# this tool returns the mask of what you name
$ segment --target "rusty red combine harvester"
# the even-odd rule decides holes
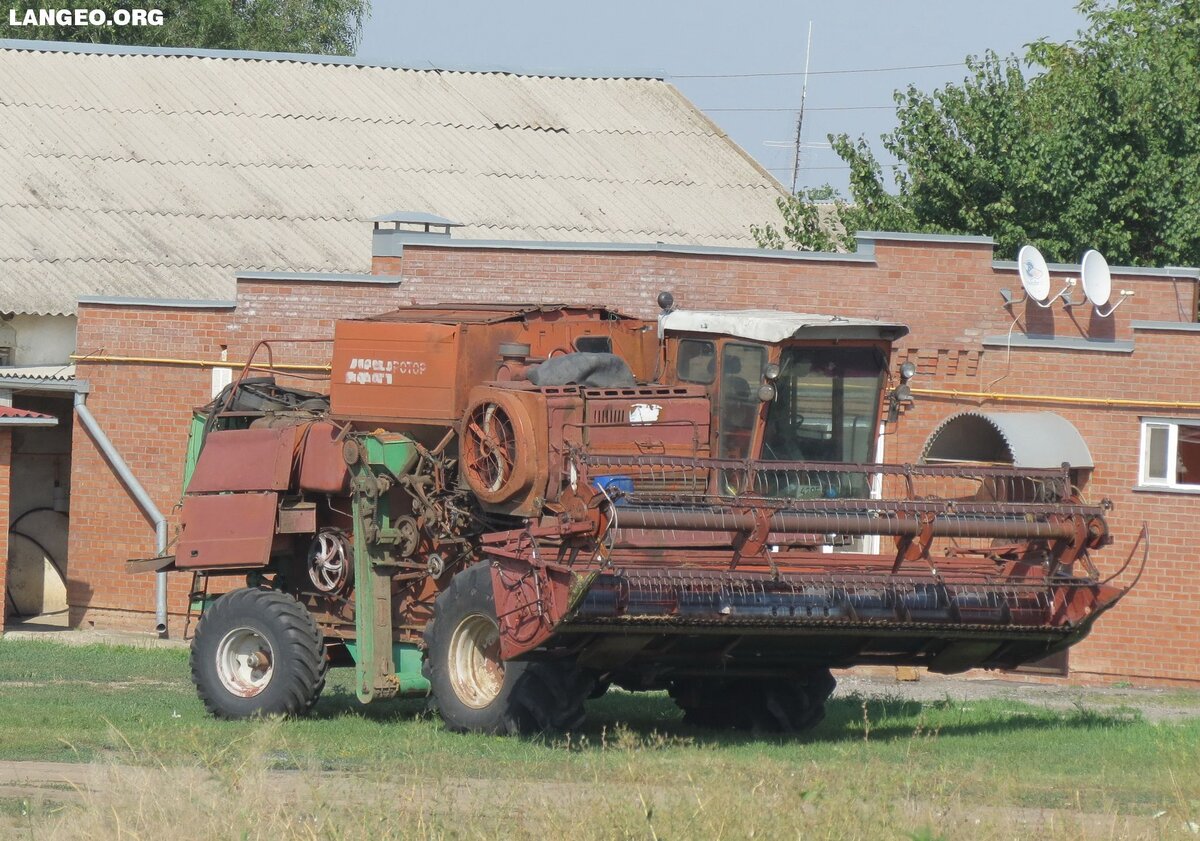
[[[139,566],[192,572],[194,604],[202,611],[191,653],[194,679],[210,711],[225,717],[303,713],[316,703],[328,665],[354,665],[361,701],[427,693],[451,730],[521,732],[573,729],[583,721],[585,700],[613,683],[631,690],[667,690],[695,725],[800,730],[818,722],[835,683],[829,669],[864,664],[911,664],[940,672],[1016,667],[1077,643],[1124,592],[1098,573],[1088,554],[1110,542],[1104,505],[1083,502],[1069,466],[1041,471],[975,463],[893,465],[872,463],[881,425],[911,399],[907,370],[889,377],[890,344],[908,331],[903,325],[826,316],[675,310],[665,294],[658,320],[640,320],[597,307],[451,305],[413,308],[336,325],[329,396],[288,388],[247,368],[233,385],[195,416],[176,553]],[[247,587],[213,595],[229,586],[224,577],[245,579]]]

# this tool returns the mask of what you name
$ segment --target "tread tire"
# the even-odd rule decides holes
[[[197,627],[190,654],[191,675],[199,696],[210,714],[227,720],[271,716],[295,716],[307,714],[316,703],[325,685],[327,664],[322,636],[311,614],[292,597],[279,591],[262,588],[242,588],[222,595],[204,613]],[[266,639],[274,652],[271,680],[257,695],[244,698],[229,691],[218,676],[217,655],[222,639],[232,631],[241,628],[250,628]]]
[[[453,688],[449,671],[449,653],[454,630],[468,617],[479,614],[495,621],[495,610],[490,567],[485,563],[477,563],[455,575],[447,589],[437,597],[432,620],[427,625],[424,636],[427,648],[422,671],[431,684],[430,706],[439,713],[447,728],[454,732],[517,735],[576,731],[585,721],[584,702],[593,688],[594,679],[571,661],[527,662],[505,662],[502,688],[492,701],[482,708],[471,707],[461,701]]]

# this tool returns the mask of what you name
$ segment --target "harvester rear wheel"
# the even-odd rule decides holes
[[[276,715],[304,715],[314,706],[324,687],[327,666],[321,634],[310,613],[291,596],[270,589],[248,588],[225,593],[203,612],[191,649],[191,673],[199,695],[211,715],[231,719]]]
[[[489,566],[481,562],[455,575],[449,586],[436,600],[433,619],[425,629],[427,649],[423,669],[431,685],[431,705],[438,710],[449,731],[515,735],[546,732],[563,732],[577,729],[585,719],[584,704],[594,681],[571,661],[535,662],[504,662],[499,657],[499,634]]]
[[[800,678],[748,679],[736,681],[681,681],[671,688],[670,694],[684,712],[684,722],[693,726],[714,729],[731,729],[775,733],[799,733],[815,727],[825,717],[825,703],[837,684],[828,669],[816,669]]]

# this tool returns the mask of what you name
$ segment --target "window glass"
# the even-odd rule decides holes
[[[765,348],[755,345],[727,344],[724,348],[721,365],[721,379],[718,396],[720,409],[719,414],[720,433],[719,442],[719,458],[746,458],[749,454],[754,428],[761,403],[757,393],[762,381],[766,357]]]
[[[1147,479],[1164,481],[1168,481],[1168,456],[1170,427],[1165,426],[1147,426],[1147,443],[1146,474]]]
[[[874,348],[791,348],[784,350],[781,359],[781,373],[775,384],[778,395],[768,410],[762,458],[768,461],[817,461],[866,463],[872,460],[878,410],[884,375],[884,358]]]
[[[578,352],[591,353],[612,353],[612,345],[610,337],[604,336],[580,336],[575,341],[575,348]]]
[[[1159,420],[1143,422],[1143,433],[1140,472],[1141,480],[1144,484],[1189,489],[1200,489],[1200,424]]]
[[[1177,472],[1176,480],[1177,484],[1200,486],[1200,426],[1181,426],[1178,431],[1178,438],[1176,468]]]
[[[716,367],[716,358],[714,344],[710,341],[686,339],[680,341],[677,362],[677,376],[680,381],[703,384],[708,384],[714,382]]]

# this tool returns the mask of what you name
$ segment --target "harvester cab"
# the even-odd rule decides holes
[[[1051,470],[973,463],[891,465],[879,462],[881,429],[911,398],[908,369],[889,376],[892,343],[908,332],[903,325],[864,319],[758,311],[677,311],[666,298],[658,320],[633,319],[604,308],[560,306],[423,306],[335,326],[329,397],[244,378],[195,417],[177,551],[156,566],[193,572],[195,600],[204,608],[193,647],[193,670],[202,698],[220,716],[303,712],[315,702],[328,664],[354,664],[361,701],[427,692],[452,730],[502,732],[574,728],[582,720],[584,699],[599,686],[669,690],[693,724],[793,730],[814,725],[834,684],[829,669],[863,664],[909,664],[944,672],[1018,666],[1076,643],[1124,593],[1096,571],[1089,554],[1109,542],[1104,506],[1084,502],[1066,465]],[[248,588],[214,598],[210,580],[246,575]]]

